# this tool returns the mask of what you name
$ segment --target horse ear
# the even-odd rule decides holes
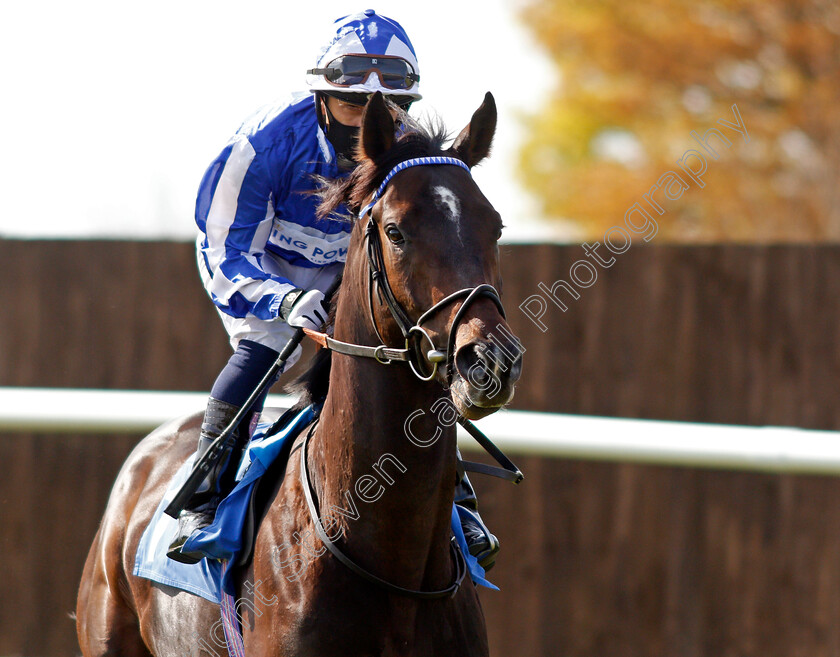
[[[451,149],[456,156],[464,161],[469,167],[473,167],[489,155],[492,142],[495,133],[497,120],[497,112],[495,102],[491,93],[487,92],[483,102],[473,115],[469,124],[461,132],[456,139]]]
[[[392,148],[394,138],[395,126],[393,118],[386,105],[382,93],[378,91],[368,100],[364,110],[361,123],[361,133],[359,139],[359,153],[360,159],[366,159],[375,160],[378,156]]]

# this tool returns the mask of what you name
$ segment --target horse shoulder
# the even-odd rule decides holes
[[[317,568],[315,554],[321,546],[314,533],[300,484],[299,471],[299,455],[300,437],[298,437],[284,466],[270,473],[274,480],[273,484],[265,488],[260,503],[264,509],[255,540],[253,558],[240,575],[240,597],[257,610],[251,617],[252,623],[244,623],[246,634],[251,634],[250,640],[259,644],[261,632],[283,626],[287,638],[295,635],[296,630],[305,619],[309,602],[308,592],[313,568]]]

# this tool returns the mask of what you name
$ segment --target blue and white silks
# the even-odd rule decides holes
[[[298,285],[281,274],[273,262],[278,261],[305,268],[318,268],[345,261],[352,225],[348,222],[332,218],[320,219],[316,216],[317,198],[310,193],[317,186],[313,176],[340,177],[334,150],[318,124],[313,95],[307,92],[293,95],[291,100],[264,108],[245,121],[204,175],[197,196],[195,218],[200,233],[197,245],[199,270],[204,284],[217,308],[225,314],[239,318],[252,316],[265,321],[276,320],[283,297]]]

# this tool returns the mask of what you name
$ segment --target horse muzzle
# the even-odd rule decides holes
[[[457,347],[454,358],[454,370],[450,386],[453,402],[464,417],[474,420],[487,416],[509,403],[513,399],[515,385],[521,375],[522,361],[521,344],[512,340],[500,340],[498,336],[491,335],[477,339],[472,339]]]

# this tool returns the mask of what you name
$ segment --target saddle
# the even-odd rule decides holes
[[[284,478],[292,446],[296,436],[306,428],[302,427],[299,431],[285,439],[275,459],[269,464],[265,473],[256,479],[245,510],[244,522],[241,533],[242,544],[239,556],[232,567],[239,567],[247,565],[252,557],[256,535],[260,521],[267,511],[273,491]],[[266,438],[276,435],[293,420],[296,413],[295,409],[265,408],[260,418],[269,425],[265,432]]]
[[[274,490],[284,477],[290,451],[295,439],[316,417],[316,409],[310,406],[302,409],[266,409],[238,468],[236,486],[220,504],[214,522],[208,527],[191,536],[187,543],[189,549],[203,552],[209,557],[196,564],[182,564],[165,557],[169,542],[177,521],[163,512],[165,508],[180,489],[192,469],[194,459],[187,460],[173,478],[138,545],[133,574],[163,584],[190,592],[218,603],[223,591],[233,594],[234,588],[233,574],[239,566],[246,565],[252,557],[256,533],[261,519],[265,513]],[[221,562],[227,562],[227,567],[222,571]]]

